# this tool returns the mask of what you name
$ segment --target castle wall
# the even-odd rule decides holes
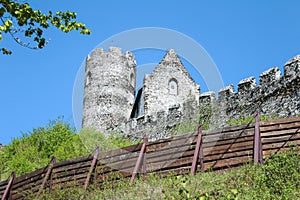
[[[169,108],[179,104],[181,109],[183,108],[183,104],[188,98],[189,100],[193,99],[198,106],[198,100],[200,93],[200,88],[193,80],[179,59],[174,50],[170,50],[159,64],[150,75],[146,75],[144,78],[144,84],[143,88],[144,94],[144,105],[145,115],[152,115],[160,111],[164,111],[167,112]]]
[[[93,127],[100,131],[117,131],[123,133],[132,139],[141,139],[144,135],[148,135],[150,141],[170,136],[170,130],[180,123],[186,121],[200,121],[201,117],[210,120],[210,128],[214,128],[227,126],[228,120],[233,119],[237,120],[249,117],[257,111],[262,115],[277,118],[295,116],[300,113],[300,56],[296,56],[285,64],[283,77],[277,66],[262,73],[259,78],[259,85],[253,76],[239,82],[236,93],[233,84],[220,90],[217,99],[214,92],[207,92],[200,95],[200,87],[196,85],[174,51],[170,50],[151,74],[144,77],[144,86],[133,110],[136,75],[136,64],[133,55],[128,52],[123,56],[121,49],[113,47],[109,52],[105,52],[101,49],[96,49],[86,61],[86,70],[83,112],[83,127]]]
[[[82,127],[91,127],[100,131],[104,131],[112,128],[118,125],[118,124],[126,122],[129,118],[134,101],[136,78],[136,63],[132,54],[128,51],[124,56],[120,48],[111,47],[109,52],[104,52],[103,49],[97,49],[92,52],[91,56],[88,57],[86,61],[86,71],[84,91],[83,114]]]
[[[123,130],[128,133],[128,137],[134,139],[141,138],[146,134],[152,140],[163,138],[170,136],[170,130],[179,123],[189,119],[198,121],[197,118],[199,115],[203,117],[210,117],[210,129],[228,126],[227,122],[231,119],[239,120],[250,116],[257,112],[263,116],[267,116],[271,118],[276,118],[291,117],[300,114],[300,56],[296,56],[285,64],[284,69],[284,74],[282,77],[280,70],[276,67],[270,69],[262,73],[259,78],[259,84],[257,84],[254,77],[247,78],[239,82],[237,92],[234,91],[234,85],[228,86],[220,90],[217,99],[214,92],[207,92],[200,95],[199,100],[199,106],[195,109],[194,101],[187,98],[182,105],[178,104],[164,111],[154,113],[150,116],[146,116],[136,119],[132,119],[123,126]]]
[[[190,119],[195,119],[196,115],[198,114],[197,109],[192,108],[188,101],[185,101],[182,108],[182,106],[178,104],[171,107],[166,110],[162,110],[156,113],[152,113],[152,115],[144,115],[137,118],[133,118],[129,119],[126,123],[123,123],[113,129],[115,131],[124,133],[129,139],[133,140],[142,139],[144,135],[147,135],[150,141],[154,141],[159,139],[166,138],[171,136],[171,130],[176,127],[179,123],[186,121]],[[193,109],[197,112],[191,112],[187,114],[182,110],[191,110]]]
[[[256,81],[254,77],[247,78],[239,82],[238,87],[238,91],[234,93],[234,86],[232,85],[226,87],[218,92],[218,99],[216,100],[214,93],[207,95],[200,95],[200,109],[206,106],[212,106],[214,114],[211,123],[214,127],[218,127],[227,126],[226,122],[230,119],[241,119],[246,118],[252,115],[257,111],[262,115],[272,118],[277,118],[295,116],[300,113],[300,56],[296,56],[285,64],[284,69],[284,74],[282,77],[280,70],[276,67],[270,69],[262,73],[259,78],[259,84],[256,84]]]

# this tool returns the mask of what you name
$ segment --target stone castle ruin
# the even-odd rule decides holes
[[[237,92],[235,92],[233,84],[220,90],[217,99],[213,91],[200,94],[200,86],[196,84],[182,63],[174,50],[169,50],[151,74],[145,75],[142,88],[136,93],[136,62],[132,53],[128,52],[122,54],[121,48],[111,47],[107,53],[101,48],[94,50],[86,60],[85,79],[83,108],[82,127],[92,127],[101,132],[118,131],[133,139],[141,138],[146,134],[151,141],[168,136],[168,131],[182,121],[199,120],[199,114],[205,117],[205,112],[210,111],[211,128],[226,126],[226,122],[230,119],[238,119],[247,117],[257,111],[262,115],[273,117],[287,117],[299,115],[300,111],[300,55],[294,57],[285,64],[283,77],[277,67],[269,69],[261,74],[259,80],[260,84],[258,86],[254,77],[247,78],[239,82]]]

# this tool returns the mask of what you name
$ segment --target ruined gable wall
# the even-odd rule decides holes
[[[181,110],[183,107],[183,103],[188,99],[193,99],[197,105],[200,91],[199,86],[197,86],[190,76],[173,50],[170,50],[168,53],[155,69],[152,74],[145,76],[144,81],[144,95],[145,111],[145,115],[151,115],[156,113],[160,111],[168,111],[168,109],[176,105],[181,105]],[[170,93],[170,81],[175,81],[177,85],[177,89],[176,94]]]

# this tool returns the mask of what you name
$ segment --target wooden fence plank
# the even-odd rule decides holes
[[[292,128],[290,129],[282,130],[269,132],[265,132],[261,134],[262,138],[273,137],[277,137],[282,135],[282,136],[286,135],[295,134],[299,134],[300,132],[300,128]]]
[[[119,162],[123,160],[124,160],[136,159],[138,157],[139,153],[140,152],[127,152],[119,156],[107,157],[100,160],[99,159],[99,164],[111,164]]]
[[[78,175],[79,174],[83,174],[83,173],[87,175],[89,171],[89,169],[90,165],[89,167],[77,169],[69,170],[70,171],[61,172],[57,174],[58,173],[53,174],[53,180],[54,180],[70,176]]]
[[[46,173],[47,171],[47,166],[42,168],[41,168],[33,172],[25,174],[20,176],[15,179],[14,184],[18,184],[19,182],[23,182],[25,180],[31,179],[37,176],[40,176]]]
[[[9,181],[9,179],[2,181],[0,187],[0,195],[2,191],[3,194],[4,192],[6,187]]]
[[[261,127],[260,129],[262,134],[264,132],[269,132],[282,130],[294,128],[300,128],[300,122],[290,122],[292,123],[281,124],[277,124],[269,126]]]
[[[71,181],[75,182],[80,179],[84,179],[85,181],[87,174],[88,173],[80,173],[82,174],[77,174],[73,176],[62,177],[58,179],[54,179],[53,181],[53,185],[61,184],[66,182]]]
[[[291,140],[293,141],[288,141],[276,143],[266,144],[262,144],[263,151],[267,151],[271,150],[276,149],[279,151],[280,149],[284,147],[295,146],[299,146],[300,144],[300,140],[293,140],[295,141]]]
[[[293,134],[281,136],[279,135],[278,137],[266,138],[262,138],[262,142],[265,144],[271,143],[275,143],[291,140],[300,140],[300,133],[296,134]]]
[[[91,164],[93,162],[89,161],[85,161],[87,162],[82,162],[75,164],[70,165],[62,166],[58,168],[54,168],[53,171],[53,173],[58,174],[62,172],[63,172],[79,169],[84,168],[88,168]]]
[[[63,166],[71,165],[76,164],[83,162],[90,161],[93,159],[93,156],[84,156],[86,157],[82,157],[69,160],[60,162],[59,163],[55,163],[53,167],[53,169],[62,167]]]
[[[238,137],[226,140],[220,140],[213,143],[207,143],[204,137],[204,142],[203,147],[207,148],[210,147],[220,146],[229,145],[233,143],[238,143],[249,142],[253,142],[254,138],[253,134],[250,136]]]
[[[280,124],[286,124],[294,122],[300,122],[300,117],[294,117],[292,118],[284,118],[275,120],[263,121],[260,122],[260,126],[262,127],[275,125]]]
[[[120,156],[124,154],[127,154],[129,152],[139,152],[142,146],[142,144],[135,144],[137,145],[133,145],[126,147],[125,147],[118,149],[110,151],[103,153],[102,152],[99,156],[99,160],[102,160],[106,158],[111,158],[116,156]]]
[[[250,142],[244,142],[229,144],[220,146],[216,146],[207,148],[204,147],[203,152],[204,150],[204,155],[211,155],[220,154],[226,152],[233,152],[237,151],[248,150],[249,148],[253,148],[253,141],[248,141]]]
[[[214,170],[219,170],[223,168],[228,168],[237,166],[242,165],[247,162],[253,159],[249,156],[242,156],[244,157],[231,158],[229,159],[219,160],[211,162],[205,163],[205,171]]]
[[[240,138],[248,136],[253,136],[254,134],[254,127],[249,128],[249,127],[244,129],[236,131],[235,131],[228,133],[223,133],[212,135],[204,135],[203,137],[206,143],[212,142],[221,141],[231,140],[235,138]]]
[[[179,146],[181,146],[192,143],[195,143],[197,138],[197,135],[190,135],[190,137],[179,139],[181,140],[169,141],[165,143],[162,143],[153,145],[149,145],[149,147],[147,147],[147,153],[154,152],[159,152],[168,149],[175,148]]]
[[[42,180],[45,174],[41,174],[40,176],[34,176],[33,178],[23,179],[23,181],[19,181],[18,183],[13,185],[13,188],[14,190],[19,188],[25,185],[27,185],[31,183],[35,183],[39,180]]]

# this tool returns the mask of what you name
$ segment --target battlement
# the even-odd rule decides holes
[[[284,77],[288,80],[293,79],[300,75],[300,55],[298,55],[294,57],[287,62],[284,66]]]
[[[124,55],[122,52],[122,48],[116,47],[109,47],[109,49],[110,50],[106,51],[105,52],[103,48],[98,48],[94,49],[91,53],[91,55],[88,55],[87,58],[91,58],[92,57],[94,58],[103,54],[109,55],[107,54],[118,56],[125,56],[127,58],[133,58],[134,60],[134,56],[131,52],[127,51],[126,51]]]
[[[234,95],[234,85],[232,84],[228,86],[227,86],[224,88],[220,89],[219,93],[218,94],[218,98],[220,101],[225,100],[226,100],[232,96]]]
[[[103,48],[98,48],[94,49],[89,57],[95,57],[95,56],[103,54],[104,52]]]
[[[122,53],[122,49],[117,47],[110,47],[108,51],[98,48],[93,51],[86,59],[86,69],[83,118],[83,127],[90,126],[102,131],[116,131],[121,132],[132,139],[141,139],[146,133],[151,141],[170,136],[170,130],[183,121],[200,121],[199,116],[210,117],[210,123],[213,128],[226,126],[229,119],[242,119],[250,116],[255,112],[272,117],[283,117],[294,116],[300,113],[300,54],[285,63],[283,76],[278,67],[271,68],[261,73],[259,77],[259,84],[253,75],[238,82],[236,92],[233,84],[219,90],[217,98],[215,92],[207,92],[200,94],[200,86],[196,84],[173,49],[169,50],[151,74],[145,75],[142,89],[139,91],[139,95],[135,98],[136,82],[136,62],[131,52]]]
[[[238,93],[240,94],[244,94],[248,93],[258,86],[256,85],[256,81],[255,77],[250,77],[245,79],[244,79],[239,82],[238,85]]]
[[[262,73],[259,77],[259,79],[261,87],[268,87],[274,84],[278,83],[278,82],[281,78],[281,71],[277,68],[279,67],[276,67],[272,68]]]
[[[199,104],[202,105],[208,105],[214,103],[216,99],[215,92],[211,91],[212,92],[206,92],[202,94],[200,94],[199,100]]]
[[[218,107],[220,113],[216,116],[221,116],[217,120],[221,126],[226,124],[226,120],[233,118],[240,119],[244,117],[252,115],[256,111],[260,112],[262,115],[287,117],[290,116],[294,116],[300,113],[300,92],[299,88],[300,78],[300,54],[287,62],[284,66],[284,75],[281,77],[281,71],[276,67],[270,68],[259,75],[259,84],[256,83],[256,80],[254,76],[241,80],[238,84],[237,92],[234,92],[234,86],[230,85],[220,90],[218,96],[217,103],[211,105]],[[200,106],[205,106],[209,102],[213,102],[214,97],[212,92],[201,94],[199,98]]]
[[[256,83],[256,80],[254,76],[241,80],[238,84],[238,89],[236,94],[234,91],[234,87],[232,84],[221,89],[218,94],[218,99],[221,101],[229,98],[233,96],[242,99],[245,97],[247,97],[254,92],[264,93],[268,93],[281,87],[285,84],[289,84],[287,83],[300,76],[300,54],[287,62],[284,67],[284,76],[281,76],[281,72],[278,67],[274,67],[267,70],[261,73],[259,77],[259,84]]]
[[[122,56],[122,49],[118,47],[109,47],[109,53],[114,54],[120,56]]]

